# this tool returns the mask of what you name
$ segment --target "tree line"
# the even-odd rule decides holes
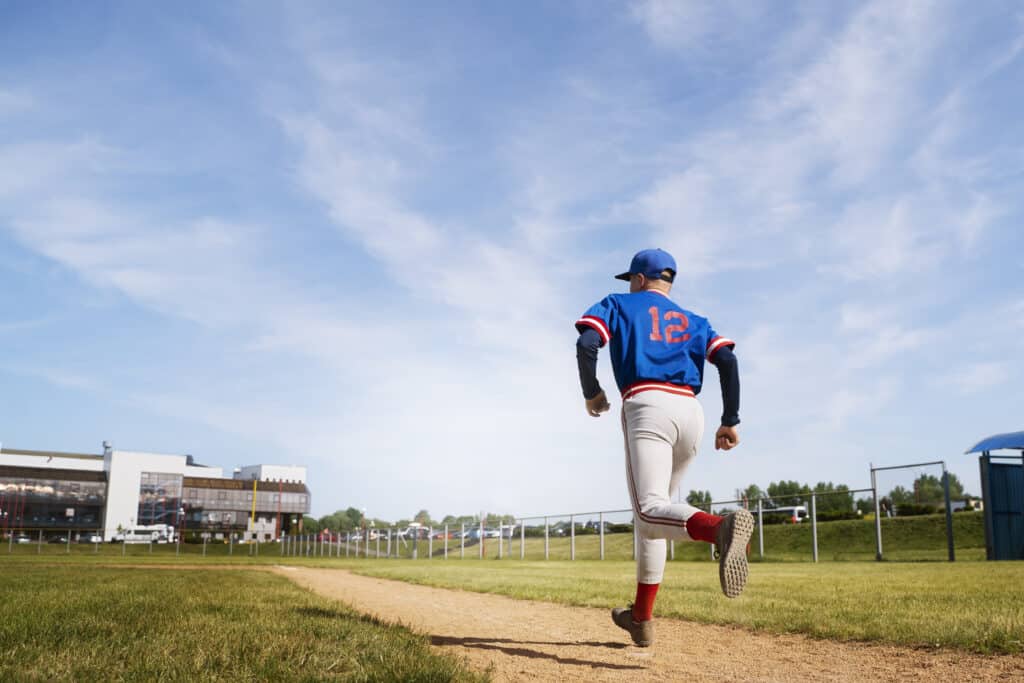
[[[734,491],[735,499],[753,508],[761,498],[763,510],[802,505],[809,507],[812,492],[817,493],[815,504],[818,512],[825,513],[858,512],[863,513],[874,512],[874,500],[869,496],[856,499],[847,485],[830,482],[819,482],[812,488],[809,484],[783,480],[770,483],[765,490],[755,484]],[[897,485],[881,498],[883,507],[888,503],[895,506],[926,505],[936,505],[945,501],[941,478],[923,473],[915,479],[910,489]],[[687,503],[708,511],[713,503],[710,491],[691,490],[686,498]],[[949,472],[950,500],[961,500],[973,498],[964,488],[962,483],[955,474]]]
[[[874,502],[871,497],[855,499],[848,485],[819,482],[812,488],[809,484],[783,480],[771,483],[763,490],[757,483],[734,491],[735,498],[753,508],[761,498],[764,510],[803,505],[809,508],[811,492],[825,495],[817,495],[816,504],[817,511],[824,514],[853,512],[866,513],[873,512]],[[307,533],[314,533],[324,530],[347,532],[367,527],[380,528],[407,527],[414,522],[427,527],[443,527],[478,526],[482,518],[486,527],[514,523],[515,516],[490,513],[467,515],[447,515],[440,519],[434,519],[426,509],[419,510],[413,517],[391,521],[378,518],[365,518],[361,510],[353,506],[318,518],[307,516],[303,517],[302,530]],[[942,479],[933,475],[923,474],[915,479],[910,489],[897,484],[882,500],[882,506],[924,506],[940,504],[943,500]],[[687,503],[708,511],[713,503],[710,491],[691,490],[686,498]],[[951,500],[961,500],[974,497],[964,491],[963,485],[955,474],[949,472]]]
[[[415,522],[421,526],[437,528],[447,525],[451,528],[459,527],[464,523],[467,527],[479,525],[482,518],[486,527],[513,523],[515,519],[514,515],[501,515],[493,513],[470,515],[447,515],[439,520],[433,518],[427,509],[420,510],[413,517],[391,521],[379,518],[365,517],[360,509],[352,507],[319,517],[305,516],[302,523],[302,531],[306,533],[316,533],[322,530],[329,530],[333,532],[349,532],[364,528],[404,528]]]

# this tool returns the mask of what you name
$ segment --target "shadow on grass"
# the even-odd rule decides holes
[[[355,612],[347,612],[317,607],[299,607],[294,610],[299,614],[305,617],[342,619],[346,620],[361,622],[383,627],[391,627],[395,625],[373,616]]]
[[[624,649],[628,646],[621,643],[613,642],[544,641],[520,641],[498,638],[456,637],[438,636],[430,636],[430,644],[438,646],[457,646],[498,651],[511,656],[520,656],[535,659],[550,659],[560,664],[573,665],[616,670],[645,670],[644,666],[603,662],[574,658],[568,658],[524,647],[514,647],[526,645],[587,646],[615,649]]]

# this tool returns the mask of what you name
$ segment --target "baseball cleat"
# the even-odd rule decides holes
[[[625,630],[629,633],[634,643],[640,647],[647,647],[652,644],[654,636],[653,620],[642,621],[638,622],[633,619],[632,610],[632,606],[626,607],[614,608],[611,613],[613,621],[616,625]]]
[[[721,523],[717,533],[716,548],[719,559],[719,572],[722,591],[729,598],[735,598],[741,594],[748,578],[748,565],[746,551],[754,526],[753,516],[746,510],[741,509],[726,516]]]

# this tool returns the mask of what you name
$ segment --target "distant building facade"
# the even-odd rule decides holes
[[[174,533],[222,538],[229,534],[248,539],[273,540],[299,526],[311,507],[304,466],[252,465],[236,469],[230,478],[224,477],[222,468],[197,465],[189,455],[174,455],[115,450],[105,443],[103,454],[68,453],[0,448],[0,529],[6,537],[13,533],[100,532],[106,541],[125,530],[156,525],[173,528]]]

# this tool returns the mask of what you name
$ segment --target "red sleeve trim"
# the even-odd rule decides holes
[[[727,338],[719,336],[717,336],[710,340],[707,347],[707,358],[710,360],[714,353],[719,349],[725,346],[732,348],[735,347],[735,342]]]
[[[576,321],[575,325],[578,331],[581,326],[589,327],[597,331],[602,340],[602,345],[607,344],[610,340],[610,334],[607,326],[605,322],[599,318],[592,316],[584,316]]]

